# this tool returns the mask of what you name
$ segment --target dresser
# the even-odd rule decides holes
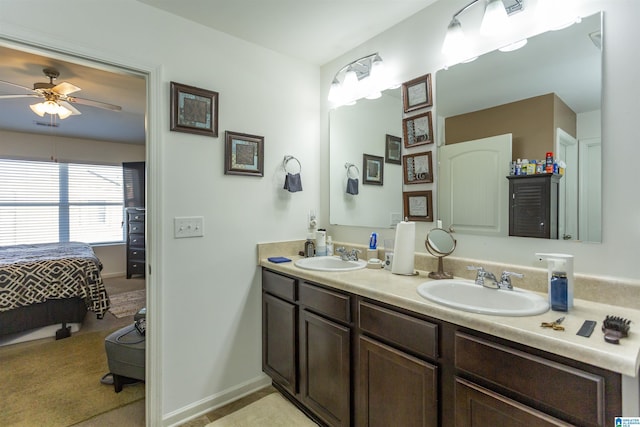
[[[126,239],[126,274],[127,280],[134,275],[145,275],[145,216],[146,212],[145,208],[130,207],[125,209]]]

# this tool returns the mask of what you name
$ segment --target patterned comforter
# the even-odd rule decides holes
[[[100,319],[109,308],[109,301],[100,272],[101,264],[90,246],[84,243],[61,243],[28,245],[0,246],[0,312],[43,302],[52,299],[62,299],[74,297],[80,297],[84,299],[88,309],[96,313]]]

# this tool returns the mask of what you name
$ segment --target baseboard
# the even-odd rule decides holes
[[[264,374],[261,375],[246,382],[218,393],[174,411],[163,416],[163,426],[168,427],[178,426],[243,397],[268,386],[271,384],[271,378]]]
[[[117,272],[105,273],[101,274],[101,277],[104,279],[121,277],[125,277],[126,276],[126,272],[122,271],[123,272]]]

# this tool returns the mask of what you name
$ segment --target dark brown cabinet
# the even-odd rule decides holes
[[[454,425],[458,427],[513,426],[570,426],[599,427],[612,426],[614,418],[622,413],[622,375],[613,372],[377,301],[263,269],[263,369],[273,380],[273,385],[322,425],[376,427],[380,426],[429,427]]]
[[[146,214],[144,208],[125,208],[126,242],[126,276],[128,280],[133,275],[145,275],[145,218]]]
[[[271,377],[276,388],[301,404],[317,421],[330,426],[351,426],[351,338],[351,296],[263,269],[263,371]]]
[[[562,175],[552,174],[537,174],[539,175],[509,176],[509,201],[510,205],[509,218],[509,235],[513,236],[558,239],[558,219],[559,183]]]

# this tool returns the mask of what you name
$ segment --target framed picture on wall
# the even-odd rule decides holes
[[[225,133],[225,174],[230,175],[250,175],[263,177],[264,173],[264,137],[227,131]]]
[[[404,184],[412,184],[433,183],[432,151],[428,151],[428,152],[404,155],[403,158],[403,166]]]
[[[404,217],[408,218],[409,221],[416,221],[433,222],[433,215],[432,192],[431,190],[427,191],[403,192],[404,212]]]
[[[432,106],[431,74],[427,74],[407,82],[403,83],[402,87],[404,111],[405,113],[419,109]]]
[[[385,149],[385,162],[388,163],[401,165],[401,138],[387,134],[386,136]]]
[[[383,186],[384,161],[383,157],[366,154],[363,154],[363,184],[376,185]]]
[[[214,137],[218,137],[218,92],[211,91],[191,86],[181,84],[174,82],[170,82],[171,94],[171,105],[170,130]]]
[[[407,148],[433,143],[433,137],[432,116],[431,111],[429,111],[418,115],[403,119],[404,146]]]

